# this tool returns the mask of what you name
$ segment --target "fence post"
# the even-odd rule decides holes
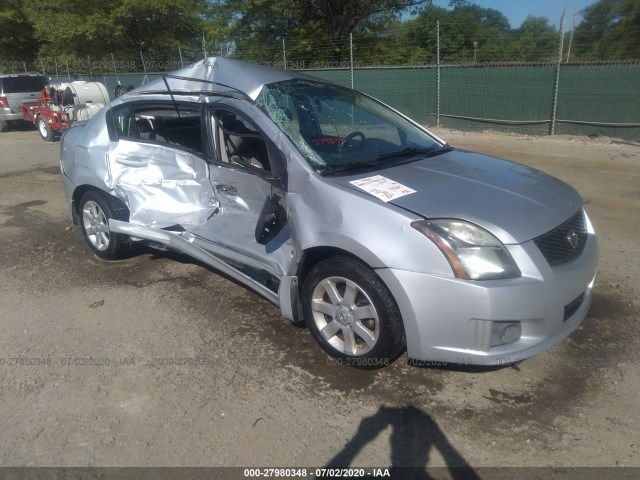
[[[558,94],[560,77],[560,71],[563,55],[564,24],[566,11],[566,6],[561,16],[560,27],[560,35],[557,61],[555,74],[553,95],[549,135],[555,135],[555,129],[557,109]]]
[[[69,67],[68,60],[65,60],[67,72],[69,82],[70,80],[71,82],[71,79]]]
[[[95,80],[94,79],[92,71],[91,61],[89,55],[87,55],[87,57],[89,69],[91,81]]]
[[[144,75],[142,82],[142,84],[144,84],[148,82],[148,76],[146,68],[146,64],[142,53],[140,50],[140,55],[142,63]]]
[[[353,51],[353,44],[352,33],[350,33],[350,40],[349,38],[350,44],[350,81],[351,87],[353,90],[354,86],[354,72]]]
[[[436,124],[439,128],[440,124],[440,27],[439,20],[437,20],[437,32],[436,30],[437,36],[437,66],[436,89]]]
[[[282,38],[282,44],[283,60],[284,70],[287,70],[286,48],[285,38]]]
[[[202,43],[203,55],[203,59],[206,60],[207,58],[206,44],[205,35],[203,31],[202,36]]]
[[[117,86],[118,85],[122,84],[120,83],[118,75],[114,57],[113,53],[111,53],[112,63],[113,68],[116,79]]]

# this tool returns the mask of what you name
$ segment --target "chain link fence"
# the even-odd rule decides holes
[[[117,85],[138,86],[171,71],[184,67],[207,56],[221,55],[250,61],[272,67],[292,69],[362,91],[380,99],[423,124],[458,129],[495,130],[533,134],[559,133],[597,136],[603,135],[640,141],[640,60],[614,61],[577,61],[571,54],[570,37],[561,32],[554,41],[533,39],[534,50],[507,50],[499,48],[505,39],[498,35],[455,48],[451,47],[459,25],[437,25],[431,30],[413,35],[391,31],[375,37],[354,35],[344,51],[337,55],[332,45],[320,43],[310,52],[308,46],[289,44],[281,39],[270,46],[261,46],[259,51],[236,48],[231,44],[210,47],[207,51],[185,53],[180,50],[171,55],[157,55],[141,52],[137,55],[120,55],[116,52],[100,59],[71,57],[43,58],[30,62],[0,60],[0,71],[9,72],[37,71],[48,75],[52,81],[93,80],[103,82],[113,97]],[[573,43],[573,52],[581,47]]]

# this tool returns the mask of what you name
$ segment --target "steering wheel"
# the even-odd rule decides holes
[[[357,148],[360,149],[362,148],[366,140],[365,134],[360,131],[354,131],[347,135],[341,144],[341,148],[352,148],[353,144],[352,142],[356,137],[360,137],[360,141],[357,145]]]

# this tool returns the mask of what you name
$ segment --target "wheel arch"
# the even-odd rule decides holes
[[[94,191],[102,195],[109,196],[113,197],[116,201],[118,201],[125,207],[127,214],[127,220],[128,222],[129,210],[128,208],[121,199],[98,187],[94,185],[88,184],[83,184],[76,187],[73,192],[71,198],[71,210],[74,225],[79,225],[79,216],[80,200],[84,194],[90,191]]]
[[[281,296],[281,307],[285,301],[290,308],[282,309],[284,317],[296,322],[301,322],[303,318],[300,300],[301,289],[305,279],[312,268],[320,262],[333,256],[344,256],[352,258],[361,262],[375,271],[380,260],[371,251],[369,255],[358,255],[349,250],[339,247],[323,245],[318,245],[306,248],[303,252],[299,261],[293,270],[292,277],[285,277],[290,279],[293,278],[296,282],[294,290],[286,289],[286,296]],[[391,290],[383,279],[379,277],[382,282]]]
[[[305,250],[297,266],[297,269],[295,274],[298,278],[299,284],[303,283],[310,270],[318,263],[332,256],[341,255],[354,258],[368,265],[368,263],[354,254],[346,250],[340,248],[329,246],[315,246]]]

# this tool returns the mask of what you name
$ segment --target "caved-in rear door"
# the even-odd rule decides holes
[[[187,229],[205,222],[217,209],[218,205],[209,180],[208,165],[201,156],[202,149],[199,107],[181,106],[179,115],[171,105],[136,104],[132,106],[126,105],[114,111],[114,119],[119,138],[108,153],[111,186],[130,208],[130,222],[142,225],[163,228],[179,225]]]

